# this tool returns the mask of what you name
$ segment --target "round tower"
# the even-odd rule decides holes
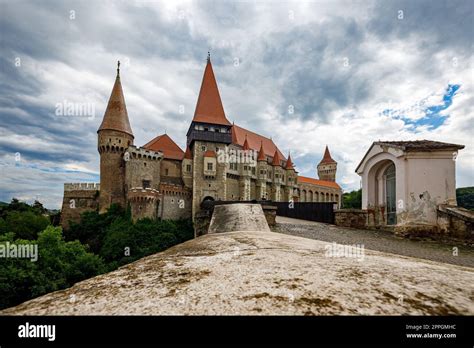
[[[318,176],[320,180],[329,181],[335,182],[336,176],[337,166],[337,162],[333,159],[332,158],[329,151],[328,146],[326,146],[325,151],[323,158],[317,167],[318,175]]]
[[[118,62],[117,75],[102,122],[98,130],[98,149],[100,156],[100,185],[99,212],[104,212],[109,208],[111,204],[116,203],[125,208],[126,202],[125,177],[125,161],[128,159],[124,156],[128,146],[133,145],[134,136],[130,125],[127,111],[120,80],[120,62]]]

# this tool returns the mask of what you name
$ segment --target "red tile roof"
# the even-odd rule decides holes
[[[133,136],[133,133],[130,124],[127,111],[122,88],[120,79],[120,75],[117,73],[116,79],[111,93],[105,113],[101,124],[98,131],[105,130],[112,130],[121,131],[129,134]]]
[[[281,160],[287,160],[271,139],[265,137],[241,127],[234,124],[232,127],[232,142],[243,147],[247,135],[247,141],[250,149],[257,151],[263,146],[263,148],[265,155],[272,158],[277,150]]]
[[[336,163],[336,162],[331,156],[327,144],[326,146],[323,158],[320,162],[320,164],[329,163]]]
[[[204,154],[204,157],[212,157],[216,158],[217,157],[215,151],[211,150],[207,150]]]
[[[210,59],[208,57],[208,61],[204,73],[200,91],[195,111],[193,121],[207,123],[223,125],[232,125],[226,118],[215,77]]]
[[[163,154],[165,159],[182,160],[184,156],[184,152],[182,150],[167,134],[163,134],[158,136],[143,146],[144,148],[155,151],[161,151]]]
[[[340,189],[340,187],[336,182],[320,180],[318,179],[301,176],[298,176],[298,183],[303,183],[316,185],[325,187],[329,187],[333,188]]]
[[[192,159],[192,154],[190,149],[188,145],[186,148],[186,150],[184,155],[184,159]]]

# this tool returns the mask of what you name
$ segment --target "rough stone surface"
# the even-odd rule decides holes
[[[83,281],[66,290],[54,292],[2,311],[2,315],[232,315],[409,315],[474,314],[474,305],[472,299],[474,288],[474,271],[469,268],[367,250],[362,261],[347,257],[335,258],[326,256],[326,242],[268,232],[247,232],[208,234],[127,265],[113,272]]]
[[[366,228],[367,222],[367,211],[360,209],[341,209],[335,211],[335,224],[338,226],[350,227],[355,228]]]
[[[457,206],[447,206],[439,205],[437,212],[437,219],[439,238],[446,239],[453,239],[466,240],[474,242],[474,212]]]
[[[216,205],[214,209],[209,228],[208,233],[218,233],[240,231],[270,231],[264,214],[260,204],[256,204],[236,203],[237,204]]]
[[[275,226],[276,222],[276,214],[277,208],[276,206],[266,205],[262,205],[262,208],[267,222],[269,226]]]

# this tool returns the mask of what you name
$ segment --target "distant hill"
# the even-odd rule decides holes
[[[474,210],[474,187],[465,187],[461,188],[457,188],[456,190],[457,202],[458,206],[471,210]]]

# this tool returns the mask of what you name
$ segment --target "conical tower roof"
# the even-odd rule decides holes
[[[261,142],[260,150],[259,151],[257,160],[260,161],[265,161],[266,159],[265,153],[263,147],[263,142]]]
[[[209,54],[208,56],[206,67],[204,73],[200,91],[193,119],[193,121],[221,125],[232,125],[226,118],[215,77]]]
[[[293,169],[294,171],[294,166],[292,161],[291,159],[291,155],[289,152],[287,163],[286,161],[286,165],[285,169],[290,170],[288,169]]]
[[[337,163],[331,156],[327,144],[326,146],[323,158],[320,163],[320,164],[331,163]]]
[[[130,124],[126,107],[125,101],[121,84],[119,70],[120,62],[118,62],[117,74],[115,82],[112,91],[103,119],[98,131],[105,130],[111,130],[120,131],[128,134],[133,137],[133,133]]]
[[[243,150],[249,150],[250,148],[247,140],[247,136],[246,135],[245,140],[243,146]]]
[[[273,157],[272,166],[280,166],[281,164],[281,159],[277,150],[275,150],[275,153]]]

